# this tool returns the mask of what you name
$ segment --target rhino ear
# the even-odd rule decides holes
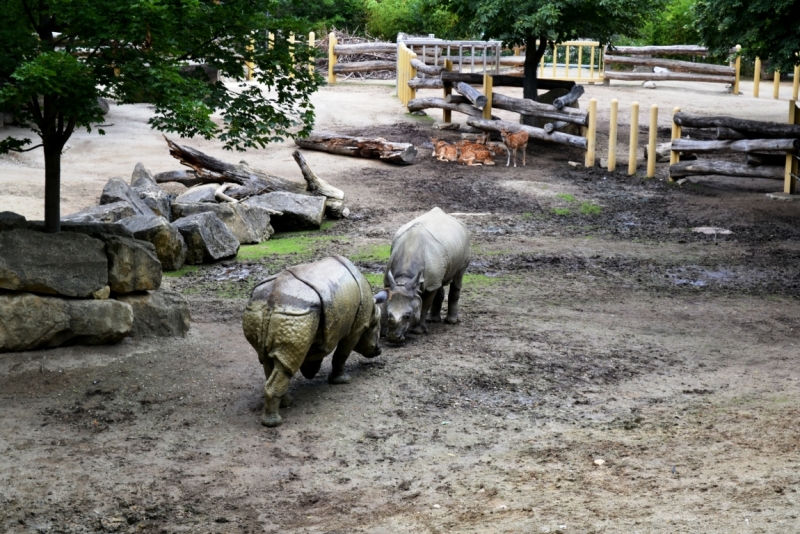
[[[385,289],[374,295],[374,300],[375,304],[380,304],[384,302],[388,299],[388,293]]]
[[[389,289],[393,292],[396,288],[396,282],[391,272],[392,271],[387,271],[387,276],[389,283]]]
[[[419,291],[421,287],[422,278],[422,274],[420,270],[411,281],[407,282],[405,286],[407,290],[412,291],[416,290]]]

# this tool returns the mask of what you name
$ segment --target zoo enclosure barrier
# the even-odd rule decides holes
[[[254,76],[256,66],[253,62],[245,61],[245,68],[246,80],[251,81]],[[311,31],[307,36],[306,45],[312,50],[315,46],[316,41],[315,36],[315,32]],[[275,34],[271,32],[267,32],[266,36],[269,48],[273,48],[275,41]],[[297,41],[294,33],[289,33],[287,39],[291,49],[295,47],[291,46],[298,42]],[[308,66],[309,72],[314,72],[315,66],[313,58],[310,58]]]
[[[762,63],[760,58],[756,57],[754,64],[753,97],[759,98],[761,77]],[[793,83],[791,100],[797,101],[800,91],[800,65],[795,65],[793,72]],[[773,99],[779,99],[780,81],[780,76],[781,74],[779,70],[775,70],[773,74]],[[737,62],[740,60],[737,57]]]
[[[603,82],[603,50],[599,41],[576,40],[559,43],[546,51],[539,63],[538,79],[570,80],[579,83],[593,84]],[[526,51],[526,46],[518,46],[513,48],[514,56],[502,56],[500,60],[501,65],[524,67],[525,56],[521,53]],[[563,57],[563,64],[557,61]],[[536,40],[537,47],[540,42]],[[583,52],[588,48],[588,53]]]

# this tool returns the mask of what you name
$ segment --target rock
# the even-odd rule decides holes
[[[436,122],[433,126],[434,129],[443,130],[459,130],[461,124],[457,123],[450,123]]]
[[[108,263],[103,242],[78,233],[64,232],[53,234],[38,232],[26,229],[18,229],[0,233],[0,288],[11,290],[61,295],[70,297],[91,298],[93,293],[108,285]]]
[[[146,185],[158,185],[152,173],[139,161],[135,166],[131,179],[131,187],[138,187]]]
[[[179,269],[184,263],[188,250],[183,238],[178,230],[171,225],[165,218],[152,215],[136,216],[125,219],[119,222],[137,239],[146,241],[154,245],[158,259],[164,271],[171,271]]]
[[[176,203],[172,205],[172,212],[175,220],[198,213],[214,212],[236,237],[241,244],[250,244],[259,243],[268,239],[274,232],[270,222],[270,216],[267,210],[260,206],[243,203],[204,203],[182,204]]]
[[[127,201],[120,201],[92,207],[62,217],[62,221],[81,223],[113,223],[125,218],[138,214],[135,208]]]
[[[148,206],[155,215],[171,220],[171,199],[160,187],[149,170],[145,168],[142,163],[137,163],[133,172],[131,180],[131,188],[138,194],[140,199]]]
[[[177,197],[174,202],[177,203],[188,204],[206,202],[216,203],[217,201],[215,195],[216,190],[222,185],[220,184],[205,184],[192,187]]]
[[[104,300],[110,298],[111,290],[110,286],[105,286],[104,288],[93,293],[92,294],[92,298],[99,300]]]
[[[181,234],[188,248],[186,263],[191,264],[198,264],[206,262],[213,262],[218,260],[235,256],[239,248],[239,242],[234,235],[214,212],[205,212],[191,215],[177,220],[173,225]]]
[[[321,196],[303,195],[285,192],[273,192],[255,196],[243,202],[252,206],[260,206],[284,213],[280,216],[275,215],[271,217],[271,223],[274,228],[279,231],[306,229],[319,229],[322,223],[325,211],[326,198]]]
[[[61,232],[72,232],[81,234],[104,241],[111,237],[121,237],[134,238],[133,234],[120,223],[84,222],[61,221]],[[28,221],[28,229],[44,232],[44,221]]]
[[[0,212],[0,231],[19,229],[23,229],[27,227],[27,219],[23,216],[9,211]]]
[[[152,212],[149,207],[140,199],[139,194],[135,191],[121,178],[111,178],[104,187],[103,191],[100,198],[100,205],[104,205],[122,201],[128,202],[133,208],[136,215],[150,215]]]
[[[125,337],[131,329],[133,322],[133,312],[130,305],[114,300],[82,300],[34,295],[30,293],[0,294],[0,316],[3,320],[0,324],[0,352],[29,350],[54,347],[66,344],[103,344],[114,343]]]
[[[185,337],[190,327],[190,313],[188,303],[184,297],[175,291],[159,290],[118,296],[118,300],[131,306],[133,311],[133,324],[130,335],[141,337]]]
[[[643,88],[652,89],[656,89],[656,83],[653,81],[644,81],[642,85]]]
[[[112,237],[106,241],[106,251],[108,259],[108,281],[111,291],[117,294],[124,294],[138,291],[155,290],[160,287],[162,276],[162,268],[157,256],[154,245],[146,241],[117,237]]]

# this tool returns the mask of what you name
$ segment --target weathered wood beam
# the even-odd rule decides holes
[[[420,78],[416,77],[411,79],[407,82],[408,87],[415,89],[421,89],[425,88],[434,89],[441,89],[445,87],[445,83],[439,78]]]
[[[566,95],[557,98],[553,100],[553,106],[558,109],[562,109],[567,106],[577,101],[581,95],[583,95],[585,91],[584,87],[581,85],[574,85]]]
[[[697,116],[680,112],[675,114],[674,121],[677,125],[698,128],[729,128],[744,134],[748,137],[771,138],[800,138],[800,125],[794,125],[783,123],[747,120],[724,116]]]
[[[438,66],[428,65],[417,59],[412,59],[410,63],[412,67],[416,69],[418,73],[420,72],[424,74],[437,76],[441,74],[442,71],[447,70],[442,66]]]
[[[373,54],[389,54],[397,52],[397,45],[393,43],[378,42],[376,43],[338,44],[334,46],[334,53],[337,55],[350,55]]]
[[[457,82],[462,81],[469,84],[476,85],[482,85],[483,81],[483,74],[479,73],[471,73],[449,72],[446,71],[441,73],[441,79],[446,82]],[[505,86],[514,87],[524,87],[524,78],[520,76],[493,75],[493,87]],[[537,81],[539,90],[549,90],[557,88],[571,89],[575,85],[574,81],[540,79]]]
[[[522,99],[511,97],[497,93],[492,93],[492,103],[493,107],[535,117],[564,121],[584,126],[588,126],[588,111],[578,109],[569,107],[559,109],[554,106],[533,101],[529,99]]]
[[[605,55],[603,59],[606,65],[613,64],[640,65],[661,67],[670,69],[672,71],[680,71],[731,76],[735,75],[735,70],[733,67],[677,60],[647,57],[631,57],[611,55]]]
[[[680,162],[670,165],[669,170],[670,177],[675,178],[688,176],[707,175],[720,175],[736,177],[761,178],[783,180],[784,176],[784,168],[780,166],[769,166],[755,167],[744,164],[736,163],[725,161],[701,160],[697,160],[692,162]]]
[[[445,97],[445,102],[453,104],[457,104],[470,103],[468,99],[462,95],[454,94],[450,94]]]
[[[755,139],[733,140],[715,140],[709,141],[703,140],[681,139],[676,139],[672,141],[672,151],[681,151],[702,153],[715,152],[736,152],[745,153],[769,151],[797,151],[800,147],[800,139]]]
[[[376,60],[374,61],[366,61],[339,63],[335,64],[333,68],[334,73],[340,74],[343,73],[364,72],[377,71],[392,71],[396,70],[397,65],[395,61],[388,61]]]
[[[586,138],[557,132],[549,134],[543,129],[519,124],[514,122],[497,120],[477,119],[471,118],[467,120],[467,124],[486,131],[499,132],[503,129],[513,132],[524,130],[528,133],[530,137],[541,140],[570,146],[587,150],[588,142]]]
[[[487,97],[471,86],[463,82],[458,82],[454,85],[454,89],[463,96],[467,98],[475,107],[481,110],[485,107],[488,101]]]
[[[609,47],[606,52],[610,53],[636,55],[653,55],[657,54],[664,55],[697,55],[704,56],[708,54],[708,48],[695,45],[673,45],[669,46],[644,46],[640,47],[626,46]]]
[[[604,79],[626,81],[690,81],[701,82],[724,83],[732,83],[736,80],[734,75],[727,76],[674,72],[649,73],[629,72],[620,72],[609,70],[604,70]]]
[[[482,112],[468,103],[449,103],[444,99],[436,97],[424,97],[410,100],[407,107],[410,112],[432,108],[436,108],[455,111],[474,117],[482,117]]]
[[[321,132],[313,132],[305,139],[295,138],[295,143],[302,148],[356,157],[380,159],[387,162],[402,164],[412,164],[417,153],[416,149],[411,143],[395,143],[382,138],[370,138],[346,136],[333,133]]]

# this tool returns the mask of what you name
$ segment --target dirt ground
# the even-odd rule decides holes
[[[710,179],[667,185],[665,163],[654,180],[567,165],[584,159],[581,151],[530,143],[527,167],[467,167],[435,162],[427,147],[432,120],[407,116],[384,84],[325,87],[317,96],[320,129],[379,135],[420,146],[417,162],[407,168],[307,151],[308,164],[321,176],[346,192],[352,218],[326,225],[322,232],[279,236],[266,244],[243,248],[238,259],[166,276],[165,285],[188,296],[194,323],[186,340],[127,340],[109,347],[74,347],[0,355],[0,531],[13,533],[154,532],[252,533],[643,532],[800,532],[800,204],[769,200],[764,193],[781,189],[779,181]],[[333,253],[349,256],[377,284],[394,230],[435,205],[456,214],[472,232],[472,262],[463,289],[460,325],[432,325],[431,331],[368,361],[354,353],[348,362],[351,385],[328,386],[329,361],[315,380],[292,379],[293,406],[282,410],[284,425],[272,430],[260,426],[263,376],[254,351],[242,335],[241,314],[250,291],[265,274]],[[158,134],[146,128],[147,106],[111,108],[107,138],[77,134],[64,161],[64,214],[94,204],[109,176],[129,174],[138,160],[157,172],[176,168]],[[720,86],[660,85],[654,92],[627,85],[586,88],[600,103],[600,157],[607,148],[607,102],[618,97],[623,123],[632,100],[687,111],[784,121],[787,102],[724,94]],[[0,208],[41,217],[41,162],[33,153],[0,159]],[[251,164],[300,180],[287,143],[244,155]],[[212,142],[193,140],[186,143],[236,161]],[[619,154],[626,154],[627,125],[621,125]],[[694,227],[715,227],[717,232],[697,233]],[[660,126],[669,126],[669,113],[663,111]]]

